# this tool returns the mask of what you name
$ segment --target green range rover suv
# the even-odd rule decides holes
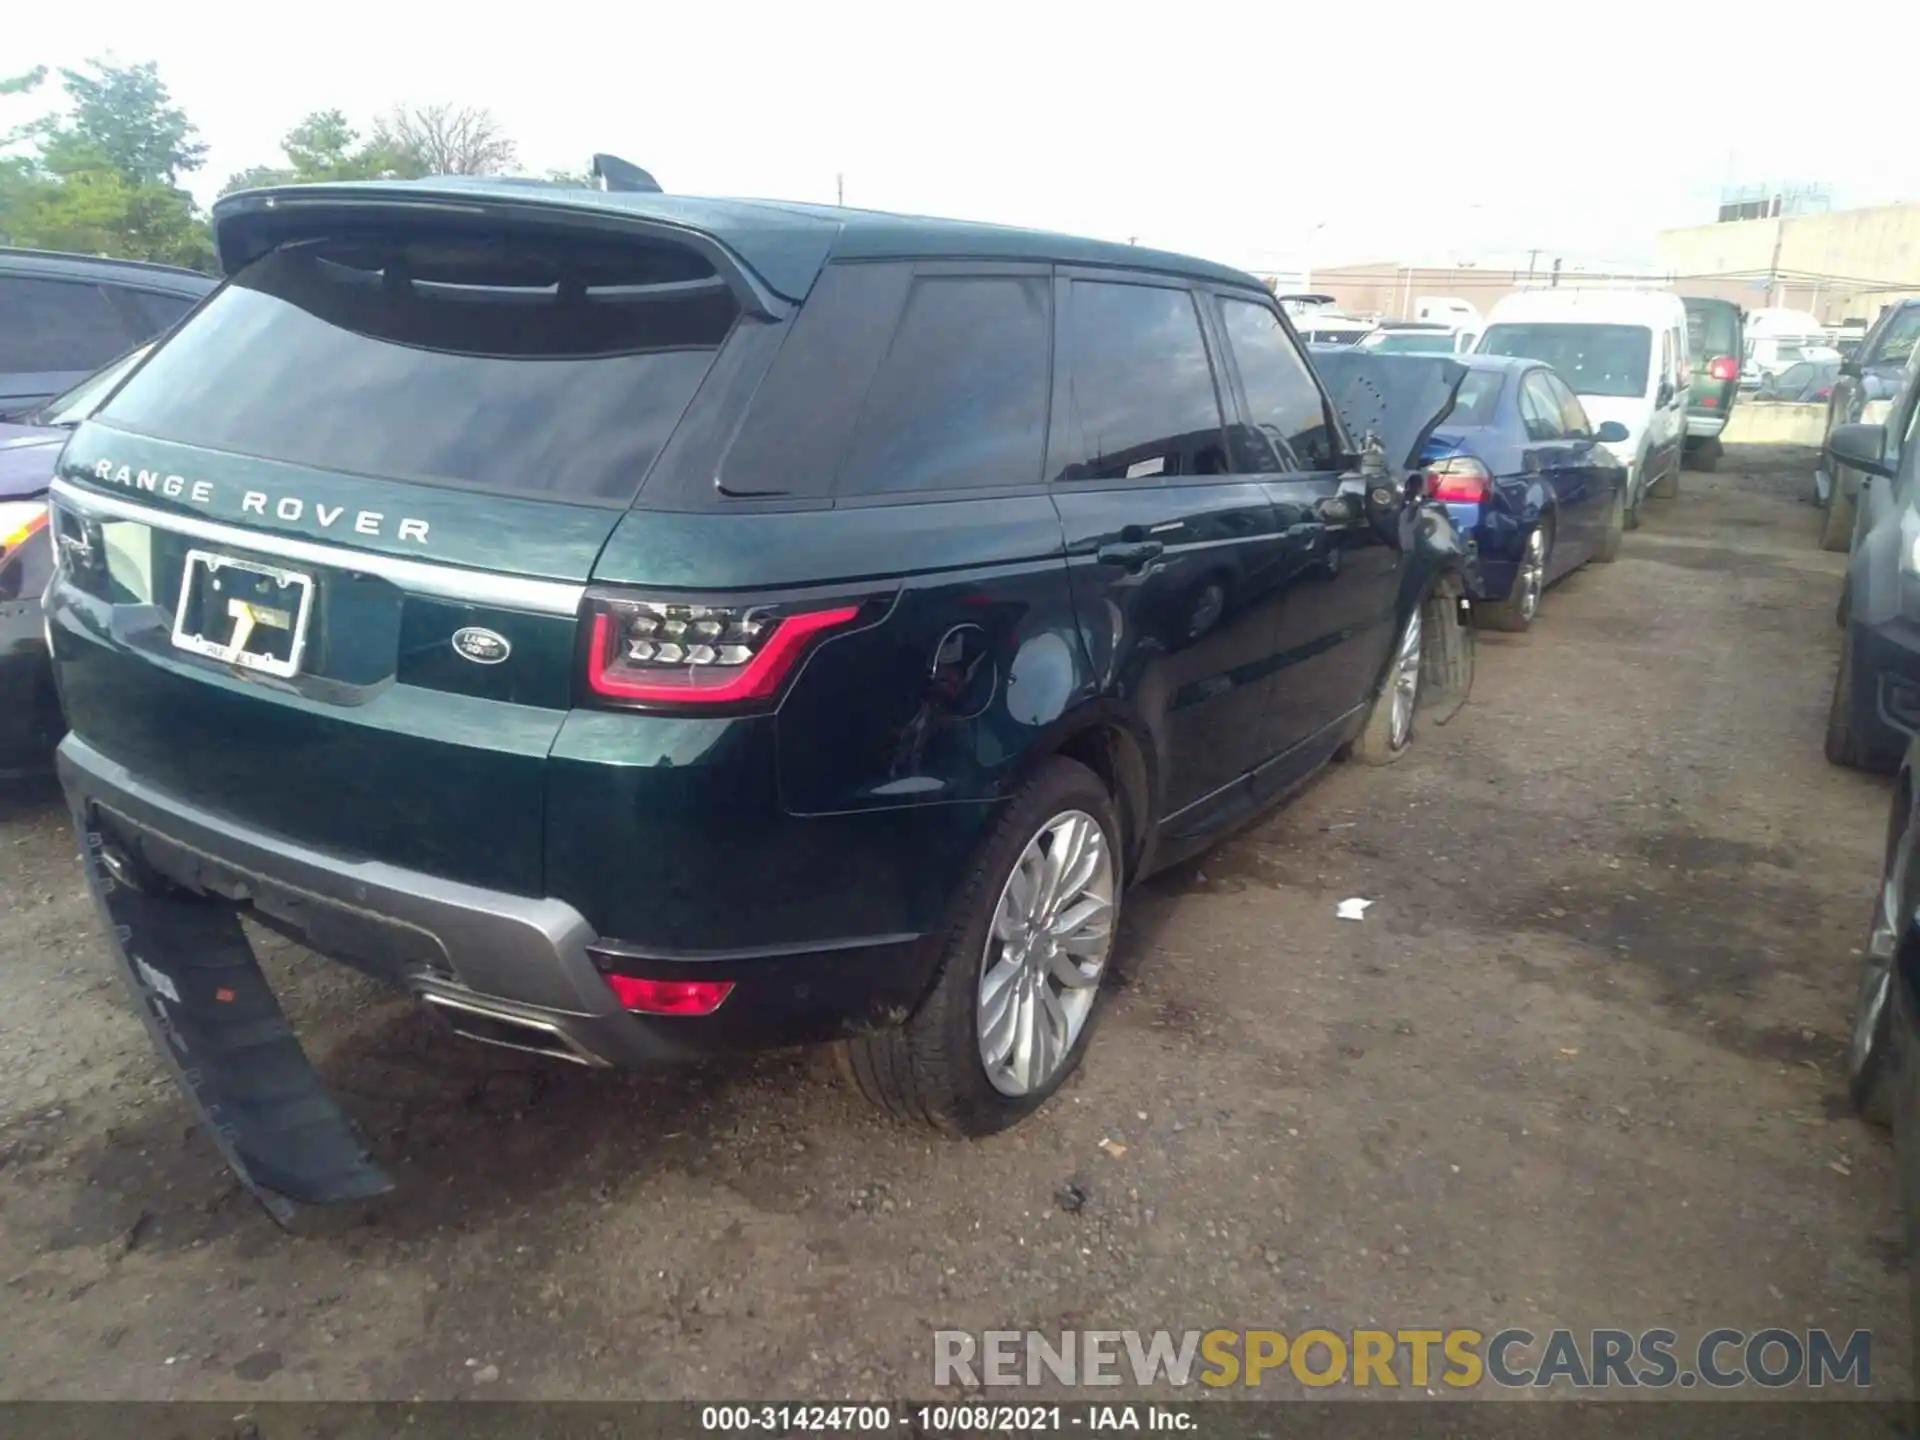
[[[68,444],[51,497],[58,567],[47,596],[48,636],[71,729],[58,758],[97,898],[145,1020],[230,1163],[276,1214],[389,1186],[312,1070],[244,938],[242,913],[412,992],[466,1036],[595,1066],[780,1044],[838,1041],[861,1089],[894,1111],[964,1135],[1001,1129],[1045,1101],[1089,1043],[1125,885],[1284,794],[1339,750],[1385,761],[1407,745],[1417,708],[1464,684],[1460,541],[1403,468],[1353,441],[1272,297],[1247,274],[1180,256],[1047,234],[823,208],[453,180],[244,192],[214,209],[226,285],[140,365]],[[1456,374],[1378,423],[1404,459],[1451,402]]]

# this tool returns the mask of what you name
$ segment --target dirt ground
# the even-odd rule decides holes
[[[0,800],[0,1396],[205,1398],[610,1397],[901,1397],[929,1392],[933,1328],[1444,1327],[1870,1328],[1877,1395],[1907,1394],[1908,1321],[1890,1144],[1846,1111],[1839,1066],[1886,806],[1884,782],[1832,769],[1820,754],[1841,559],[1816,549],[1805,452],[1753,449],[1650,508],[1617,564],[1580,573],[1552,591],[1533,634],[1483,639],[1473,703],[1387,771],[1337,765],[1287,809],[1129,898],[1119,987],[1081,1076],[1018,1132],[975,1145],[939,1141],[871,1114],[818,1053],[658,1075],[603,1075],[472,1045],[354,976],[278,943],[271,966],[297,1026],[401,1188],[371,1209],[290,1238],[238,1193],[158,1068],[107,964],[62,810],[44,791]],[[1374,901],[1359,924],[1334,918],[1345,897]]]

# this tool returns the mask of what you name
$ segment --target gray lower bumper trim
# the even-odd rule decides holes
[[[259,886],[264,909],[276,891],[420,932],[436,943],[460,988],[526,1007],[580,1017],[618,1016],[621,1010],[585,951],[596,935],[576,909],[556,899],[514,896],[435,877],[382,862],[350,860],[269,835],[158,791],[70,733],[59,747],[58,764],[62,782],[76,807],[97,803],[208,861],[223,872]]]

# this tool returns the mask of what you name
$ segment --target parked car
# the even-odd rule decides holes
[[[1526,630],[1537,615],[1546,587],[1589,560],[1612,561],[1618,553],[1624,522],[1624,468],[1605,446],[1625,437],[1625,427],[1615,420],[1594,428],[1576,396],[1551,368],[1534,361],[1470,356],[1453,406],[1421,450],[1428,497],[1446,505],[1458,529],[1473,539],[1478,559],[1478,582],[1470,587],[1474,615],[1484,625],[1501,630]],[[1434,362],[1420,357],[1389,357],[1383,363],[1407,370],[1430,368]],[[1344,357],[1316,355],[1316,364],[1332,385]]]
[[[1627,427],[1628,437],[1610,447],[1628,469],[1625,525],[1636,528],[1646,496],[1669,497],[1678,494],[1691,368],[1685,310],[1679,297],[1665,292],[1558,288],[1511,295],[1496,303],[1475,353],[1528,358],[1550,364],[1577,394],[1588,416],[1598,424],[1612,419]]]
[[[46,617],[70,727],[58,759],[110,940],[156,1042],[235,1170],[271,1207],[368,1194],[388,1184],[305,1059],[238,927],[242,911],[407,988],[469,1037],[597,1066],[829,1040],[864,1093],[898,1115],[970,1136],[1005,1128],[1047,1100],[1092,1037],[1126,886],[1289,792],[1339,751],[1385,762],[1408,746],[1422,701],[1447,699],[1470,676],[1460,594],[1471,558],[1442,508],[1419,500],[1411,463],[1459,376],[1384,429],[1402,450],[1357,449],[1268,291],[1245,273],[1170,253],[1004,228],[816,207],[440,180],[242,192],[216,204],[212,223],[230,282],[162,343],[67,444],[52,495],[57,557]]]
[[[1920,805],[1916,804],[1916,783],[1920,783],[1920,749],[1912,743],[1900,760],[1885,827],[1882,854],[1864,943],[1844,1069],[1850,1099],[1862,1116],[1881,1125],[1893,1124],[1900,1110],[1898,1143],[1905,1148],[1920,1139],[1916,1070],[1920,1072],[1920,987],[1920,855]],[[1920,1203],[1920,1187],[1903,1186],[1908,1209]],[[1920,1180],[1920,1168],[1907,1176],[1909,1156],[1902,1163],[1903,1179]]]
[[[1478,338],[1477,332],[1443,322],[1394,321],[1383,323],[1358,342],[1361,347],[1384,354],[1461,354],[1470,352]]]
[[[1721,436],[1739,394],[1743,348],[1743,318],[1739,307],[1731,302],[1705,297],[1681,297],[1687,324],[1687,345],[1691,367],[1683,451],[1683,463],[1702,471],[1713,471],[1722,455]]]
[[[1822,361],[1802,361],[1788,367],[1778,375],[1765,377],[1755,393],[1755,399],[1780,403],[1827,404],[1841,368],[1841,361],[1835,359]]]
[[[175,323],[216,286],[215,279],[194,271],[170,266],[63,253],[0,247],[0,421],[36,411],[130,348],[146,342]]]
[[[1829,400],[1826,430],[1829,438],[1839,425],[1884,422],[1920,337],[1920,300],[1908,300],[1886,307],[1853,354],[1842,362]],[[1816,466],[1813,485],[1815,502],[1824,508],[1820,544],[1827,551],[1847,549],[1855,529],[1855,510],[1862,477],[1859,471],[1844,467],[1836,471],[1826,464]]]
[[[1920,546],[1920,494],[1913,483],[1920,472],[1920,360],[1914,360],[1887,424],[1859,422],[1836,427],[1827,438],[1827,461],[1852,467],[1863,474],[1854,534],[1838,610],[1843,633],[1825,739],[1825,752],[1832,763],[1882,771],[1895,770],[1920,722]]]
[[[47,495],[59,450],[78,423],[93,411],[147,350],[144,346],[120,358],[19,423],[0,422],[0,781],[46,772],[64,727],[44,637],[40,597],[53,568],[47,529]]]

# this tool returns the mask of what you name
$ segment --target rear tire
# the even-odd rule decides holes
[[[1697,449],[1691,461],[1691,468],[1700,473],[1715,473],[1723,453],[1723,447],[1720,441],[1716,438],[1703,442]]]
[[[1850,549],[1855,523],[1856,504],[1854,498],[1845,494],[1839,477],[1835,476],[1831,482],[1819,539],[1820,548],[1825,551],[1840,552]]]
[[[1483,628],[1512,633],[1526,632],[1537,617],[1543,599],[1548,562],[1551,552],[1551,523],[1543,518],[1528,534],[1523,556],[1508,595],[1500,601],[1483,602],[1472,611],[1476,622]]]
[[[1048,759],[1014,796],[962,882],[945,930],[931,942],[941,946],[938,970],[931,991],[903,1025],[846,1042],[840,1047],[841,1066],[868,1100],[892,1114],[961,1137],[985,1136],[1008,1128],[1043,1105],[1078,1067],[1101,1012],[1125,876],[1114,802],[1099,777],[1080,763],[1058,756]],[[1092,979],[1071,989],[1088,997],[1077,1031],[1041,1078],[1022,1093],[1009,1093],[989,1078],[982,1031],[997,1028],[985,1018],[989,992],[982,981],[1014,957],[1016,947],[995,926],[1010,898],[1020,895],[1015,872],[1056,826],[1074,816],[1092,819],[1104,846],[1111,894],[1105,913],[1105,943]],[[1021,991],[1001,1007],[1011,1030],[1018,1030],[1027,1007],[1060,1015],[1060,1008]]]
[[[1851,768],[1859,768],[1860,758],[1852,728],[1852,647],[1850,638],[1843,639],[1828,716],[1824,745],[1826,758],[1835,765]]]
[[[1624,490],[1616,492],[1593,557],[1598,563],[1612,563],[1617,559],[1622,545],[1626,519]]]

